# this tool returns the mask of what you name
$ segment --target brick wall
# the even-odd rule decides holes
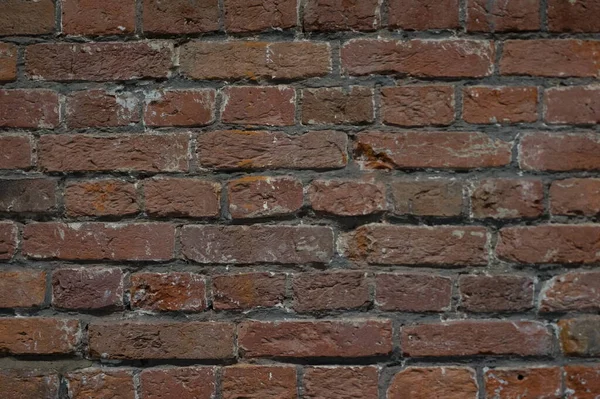
[[[4,399],[240,399],[432,399],[597,398],[600,394],[600,69],[600,0],[271,0],[1,0],[0,13],[0,396]]]

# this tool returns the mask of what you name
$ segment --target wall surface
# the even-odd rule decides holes
[[[600,0],[103,0],[0,0],[0,397],[4,399],[289,399],[434,399],[599,398],[600,386]]]

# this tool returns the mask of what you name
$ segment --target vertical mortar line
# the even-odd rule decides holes
[[[331,49],[331,76],[333,79],[337,79],[348,78],[343,75],[342,71],[341,60],[341,50],[343,46],[342,40],[336,40],[329,42]]]
[[[463,97],[464,81],[459,81],[454,84],[454,94],[453,98],[454,104],[454,113],[455,119],[453,123],[463,123]]]
[[[377,30],[382,29],[388,26],[388,15],[387,10],[389,1],[387,0],[378,0],[377,2],[376,15],[375,14],[377,26],[376,24],[376,26]]]
[[[302,123],[302,115],[301,111],[302,105],[302,90],[301,88],[297,88],[293,86],[289,86],[294,90],[294,126],[297,127],[301,127]]]
[[[133,383],[134,387],[134,399],[140,399],[141,397],[141,372],[143,371],[137,368],[134,368],[132,372]]]
[[[540,12],[541,31],[544,32],[548,32],[548,25],[547,10],[548,0],[541,0],[540,3],[540,7],[539,14]]]
[[[305,3],[308,0],[296,0],[297,14],[297,18],[296,23],[297,25],[296,30],[296,34],[297,38],[305,39],[305,34],[303,24],[304,15]]]
[[[213,366],[215,371],[215,395],[214,399],[222,399],[222,380],[223,366]]]
[[[219,11],[218,16],[219,14],[219,21],[218,26],[219,32],[225,32],[225,12],[226,14],[225,0],[218,0],[218,7]]]
[[[381,107],[381,97],[382,97],[381,93],[382,87],[380,83],[376,83],[372,89],[373,91],[373,98],[372,102],[373,110],[373,126],[378,126],[378,127],[383,125]]]
[[[459,11],[458,9],[459,17],[459,25],[463,32],[466,32],[467,30],[467,0],[459,0]]]
[[[135,0],[135,27],[134,31],[135,35],[139,37],[143,37],[144,36],[143,25],[143,0]]]
[[[55,34],[53,35],[57,36],[62,34],[62,0],[54,0],[55,4]]]
[[[303,385],[304,377],[304,366],[300,365],[296,365],[296,376],[297,394],[298,398],[303,398],[304,396],[304,383]]]
[[[284,309],[289,310],[293,310],[293,301],[294,297],[293,292],[293,280],[296,273],[284,272],[285,279],[284,290],[284,297],[282,305],[283,305]]]
[[[478,399],[484,399],[486,398],[486,394],[484,374],[484,369],[485,368],[480,365],[479,365],[474,366],[474,367],[476,374],[475,379],[476,377],[476,382],[478,386]]]
[[[546,94],[546,88],[547,87],[539,85],[541,86],[536,86],[538,89],[538,99],[537,97],[538,104],[537,108],[538,116],[538,123],[544,124],[545,119],[546,115],[546,108],[544,99]]]
[[[53,289],[52,281],[53,269],[51,268],[45,268],[44,270],[46,274],[46,280],[45,284],[46,286],[46,290],[44,298],[44,302],[43,307],[51,307],[52,305]]]
[[[459,282],[460,275],[455,274],[450,277],[451,279],[451,299],[449,312],[456,313],[459,311],[461,300]]]
[[[221,184],[220,207],[221,207],[220,214],[220,220],[224,221],[228,221],[233,219],[230,213],[229,206],[229,189],[230,181],[224,181],[219,184]]]

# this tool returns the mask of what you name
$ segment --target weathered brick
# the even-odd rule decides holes
[[[13,369],[0,371],[0,394],[3,399],[21,399],[30,397],[40,399],[57,399],[60,385],[60,378],[58,374],[52,370],[44,371]]]
[[[0,127],[27,128],[55,128],[59,123],[59,102],[57,94],[54,91],[41,89],[18,89],[6,90],[0,89]]]
[[[24,308],[37,307],[43,305],[45,301],[46,287],[46,272],[41,270],[27,269],[9,269],[0,272],[0,308]]]
[[[2,135],[0,138],[0,169],[28,169],[32,164],[32,140],[30,135]]]
[[[66,121],[69,128],[102,127],[109,127],[133,125],[139,122],[141,109],[139,101],[132,93],[113,93],[102,90],[87,90],[74,92],[67,97],[66,108]]]
[[[466,122],[480,124],[498,124],[533,122],[537,121],[538,89],[535,87],[509,87],[511,86],[497,87],[474,86],[463,89],[463,118]]]
[[[596,399],[600,393],[600,367],[596,365],[567,365],[564,367],[565,373],[565,398],[570,399]]]
[[[119,309],[123,307],[123,272],[119,268],[87,267],[85,268],[63,268],[54,271],[52,275],[52,303],[54,307],[65,309],[88,310],[106,310]]]
[[[586,170],[600,170],[600,138],[598,135],[581,133],[576,134],[552,133],[527,133],[523,135],[519,147],[519,160],[521,169],[529,170],[565,171]]]
[[[436,86],[410,86],[386,87],[381,89],[381,112],[384,124],[404,126],[408,127],[434,125],[449,125],[455,120],[454,88],[451,86],[434,85]]]
[[[265,273],[247,273],[245,274],[238,274],[220,275],[212,277],[213,287],[212,285],[213,305],[214,310],[243,310],[262,307],[266,308],[280,306],[285,296],[285,290],[286,278],[285,274]]]
[[[161,217],[173,216],[184,217],[218,217],[220,210],[220,192],[221,188],[220,184],[211,181],[188,178],[166,178],[161,177],[147,180],[143,183],[145,199],[145,208],[148,214]]]
[[[68,397],[74,399],[99,399],[103,398],[134,399],[137,397],[134,385],[133,373],[131,369],[109,368],[88,368],[86,369],[70,372],[65,375],[66,384],[67,384]]]
[[[404,30],[420,30],[454,29],[459,28],[459,0],[390,0],[388,7],[388,25],[392,28],[400,28]]]
[[[518,312],[527,310],[533,308],[534,282],[531,278],[523,276],[501,275],[494,275],[490,276],[482,275],[464,275],[459,277],[460,309],[470,312]]]
[[[215,397],[216,385],[216,371],[214,367],[202,367],[195,366],[191,367],[153,368],[144,369],[140,374],[140,387],[141,397],[145,399],[165,399],[169,398],[188,399],[211,399]]]
[[[551,32],[594,33],[600,32],[600,3],[594,0],[581,0],[575,1],[549,0],[547,8],[548,20],[548,27]]]
[[[181,232],[182,250],[185,257],[199,263],[238,264],[272,263],[285,264],[328,263],[333,255],[333,232],[331,228],[318,226],[267,226],[263,225],[243,226],[191,226],[184,226]],[[205,246],[206,242],[211,242],[212,246]]]
[[[234,357],[234,343],[235,327],[232,323],[187,321],[183,322],[131,321],[100,321],[90,323],[88,327],[89,345],[91,358],[116,359],[229,359]]]
[[[74,353],[79,342],[80,338],[80,328],[78,320],[70,319],[35,317],[18,318],[10,317],[4,317],[0,319],[0,351],[5,355],[64,355]]]
[[[373,89],[366,87],[352,86],[347,89],[337,87],[331,88],[324,88],[308,89],[302,90],[302,124],[332,124],[336,125],[345,124],[350,124],[357,125],[371,123],[374,121],[373,98]]]
[[[0,20],[0,36],[33,35],[40,35],[52,33],[55,28],[55,6],[53,0],[25,1],[27,0],[3,0],[2,9],[3,14]]]
[[[556,399],[561,398],[561,370],[557,367],[532,367],[530,368],[496,368],[485,371],[484,377],[487,397],[492,398],[533,398]]]
[[[366,306],[370,303],[369,285],[366,277],[366,273],[362,272],[321,272],[317,273],[306,273],[294,275],[292,279],[292,287],[294,299],[293,306],[294,310],[298,312],[310,312],[326,310],[354,309]]]
[[[493,178],[476,181],[472,187],[471,197],[472,215],[476,218],[493,218],[497,219],[516,218],[532,218],[541,216],[544,210],[544,188],[541,180],[508,179]]]
[[[167,1],[155,0],[143,0],[143,31],[147,33],[162,35],[171,34],[182,34],[201,33],[215,31],[219,30],[219,9],[218,0],[171,0]]]
[[[223,399],[253,398],[276,399],[292,399],[297,398],[296,375],[296,368],[292,366],[270,366],[248,365],[238,365],[224,368],[222,374],[222,385]]]
[[[321,366],[305,368],[303,376],[304,397],[308,399],[341,399],[356,398],[373,399],[378,397],[378,387],[379,371],[378,367],[360,366],[332,367]]]
[[[386,320],[372,320],[360,319],[346,321],[340,320],[330,321],[326,320],[312,321],[283,321],[271,322],[249,321],[241,323],[238,327],[238,340],[240,351],[247,358],[267,357],[284,358],[311,358],[326,357],[355,358],[369,356],[388,355],[392,349],[392,333],[391,322]]]
[[[247,176],[229,182],[227,186],[227,196],[229,204],[229,212],[232,218],[236,219],[245,218],[267,217],[289,215],[299,210],[303,204],[303,187],[301,181],[292,177]]]
[[[446,217],[457,216],[462,213],[463,199],[463,185],[460,181],[452,180],[394,180],[390,185],[390,190],[393,202],[393,212],[398,215],[409,215]]]
[[[375,284],[375,303],[376,307],[383,310],[411,312],[440,312],[449,309],[452,295],[452,280],[446,277],[440,276],[421,274],[400,274],[382,273],[376,275]]]
[[[131,0],[62,0],[62,32],[68,35],[107,35],[130,34],[134,32],[135,28],[136,8],[135,1]]]
[[[22,248],[24,255],[32,258],[45,259],[80,260],[122,260],[153,261],[170,260],[173,256],[175,233],[175,229],[173,225],[166,223],[121,223],[117,224],[105,223],[74,223],[70,224],[54,222],[46,223],[32,223],[25,226],[23,230],[23,241]]]
[[[419,399],[442,397],[446,399],[476,399],[478,396],[478,387],[475,370],[470,368],[456,367],[408,367],[395,375],[391,382],[387,392],[387,398],[392,399],[412,398]]]
[[[476,226],[405,226],[378,224],[368,224],[342,236],[339,244],[350,259],[371,264],[392,265],[400,264],[448,267],[483,265],[487,264],[487,240],[485,228]]]
[[[14,45],[6,43],[0,43],[0,82],[14,81],[17,77],[17,47]]]
[[[48,213],[54,210],[56,206],[56,197],[57,181],[53,179],[12,179],[8,180],[0,180],[0,211],[12,213]]]
[[[581,318],[560,320],[558,324],[560,331],[560,338],[562,350],[566,356],[597,357],[600,355],[600,316],[590,316]]]
[[[204,278],[199,274],[183,272],[157,273],[145,272],[147,273],[135,273],[131,275],[130,299],[132,308],[156,311],[177,311],[196,312],[204,310],[207,306],[206,295],[206,284]]]
[[[279,126],[289,126],[294,124],[295,118],[295,105],[296,97],[294,88],[286,86],[231,86],[222,90],[223,102],[221,118],[224,123],[231,124],[256,125]]]
[[[572,86],[570,87],[559,87],[546,90],[544,100],[545,104],[545,120],[550,123],[557,124],[596,124],[600,123],[600,86]]]
[[[468,0],[467,5],[467,30],[471,32],[489,32],[532,31],[539,30],[541,26],[540,13],[540,0],[495,0],[491,2],[486,2],[486,0]]]
[[[77,180],[67,182],[64,193],[65,208],[68,216],[72,217],[91,216],[123,216],[138,213],[139,209],[135,185],[126,181],[114,179],[100,179],[96,180]]]
[[[148,126],[204,126],[213,123],[215,119],[215,103],[216,91],[213,89],[195,89],[193,90],[165,90],[153,92],[147,96],[144,112],[144,123]]]
[[[295,27],[297,18],[297,0],[224,0],[224,18],[225,30],[228,32],[257,32],[267,30],[273,30],[286,29]]]
[[[550,201],[550,210],[553,215],[579,215],[592,216],[600,214],[600,179],[584,178],[572,178],[552,182],[549,193]]]
[[[328,180],[314,180],[308,188],[308,195],[311,206],[315,211],[344,216],[355,216],[366,215],[384,211],[387,209],[385,186],[374,182],[332,179]]]
[[[303,26],[306,31],[335,31],[340,30],[371,31],[375,30],[379,27],[380,21],[379,9],[381,5],[375,0],[308,0],[304,6],[304,15]]]
[[[0,222],[0,260],[7,260],[12,258],[16,249],[17,245],[17,240],[18,228],[14,223],[10,222]]]
[[[556,276],[545,283],[540,294],[540,311],[545,312],[554,312],[577,311],[591,312],[600,310],[600,272],[575,272],[567,273]]]

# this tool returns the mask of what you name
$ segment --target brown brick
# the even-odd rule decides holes
[[[385,211],[387,207],[385,187],[383,185],[371,182],[333,179],[328,180],[314,180],[308,188],[308,194],[311,206],[315,211],[344,216],[355,216],[366,215]]]
[[[561,0],[549,0],[547,12],[548,16],[548,29],[552,32],[595,33],[600,32],[600,3],[594,0],[563,1]]]
[[[177,311],[196,312],[205,310],[207,306],[206,297],[206,284],[204,278],[199,274],[183,272],[157,273],[151,273],[135,273],[131,275],[131,285],[130,290],[131,304],[132,308],[156,311]]]
[[[392,333],[391,322],[386,320],[370,320],[360,319],[356,320],[282,321],[272,322],[248,321],[241,323],[238,328],[238,340],[240,351],[247,358],[265,357],[286,358],[299,358],[306,357],[310,358],[325,357],[355,358],[359,357],[385,355],[392,351]]]
[[[304,273],[294,275],[292,281],[292,287],[294,299],[293,307],[296,312],[310,312],[326,310],[353,309],[367,306],[371,301],[366,273],[362,272],[320,272],[318,273]]]
[[[552,132],[553,133],[528,133],[523,136],[519,148],[519,160],[521,169],[529,170],[565,171],[586,170],[600,170],[600,138],[594,134],[568,134]]]
[[[544,99],[545,105],[545,120],[550,123],[557,124],[590,124],[592,125],[600,123],[600,87],[596,86],[577,86],[575,87],[559,87],[546,90]]]
[[[493,138],[483,133],[459,132],[396,132],[392,133],[376,132],[364,132],[357,135],[355,148],[356,159],[361,167],[369,169],[381,169],[406,168],[410,169],[421,168],[465,169],[485,167],[498,167],[508,165],[511,160],[512,143]]]
[[[166,223],[121,223],[117,224],[105,223],[74,223],[70,224],[54,222],[46,223],[32,223],[24,226],[22,250],[25,255],[32,258],[45,259],[80,260],[113,260],[162,261],[172,259],[174,247],[175,229],[173,225]]]
[[[553,215],[577,215],[594,216],[600,213],[600,179],[584,178],[572,178],[552,182],[549,193],[550,199],[550,210]]]
[[[16,369],[10,370],[0,370],[0,394],[3,399],[21,399],[25,398],[48,399],[57,399],[60,385],[60,376],[55,372],[50,370],[46,371],[26,370]]]
[[[68,216],[72,217],[91,216],[123,216],[138,213],[139,209],[135,184],[124,181],[113,179],[102,179],[100,180],[82,180],[71,181],[66,184],[64,195],[65,206]]]
[[[171,0],[167,1],[155,0],[143,0],[143,29],[145,33],[149,33],[162,35],[169,34],[182,34],[201,33],[215,31],[219,30],[219,9],[218,0]]]
[[[65,376],[69,398],[76,399],[100,399],[104,398],[133,399],[137,398],[134,385],[133,373],[130,369],[96,368],[88,368],[81,370],[67,373]]]
[[[296,376],[296,368],[291,366],[268,366],[246,365],[224,367],[222,377],[222,399],[254,398],[269,399],[293,399],[297,398]]]
[[[492,398],[533,398],[556,399],[561,398],[560,394],[562,389],[561,384],[561,370],[557,367],[532,367],[530,368],[496,368],[486,371],[484,376],[486,389],[487,397]]]
[[[147,399],[165,399],[169,398],[188,399],[211,399],[215,397],[216,391],[216,371],[214,367],[202,367],[195,366],[191,367],[155,368],[144,369],[140,375],[140,390],[142,398]]]
[[[486,229],[478,226],[437,226],[433,227],[425,226],[405,226],[378,224],[364,225],[341,237],[340,247],[344,249],[346,256],[355,261],[384,265],[423,265],[443,267],[452,267],[472,265],[487,265],[487,246]]]
[[[173,54],[173,44],[166,41],[145,41],[128,43],[118,42],[88,43],[84,44],[62,43],[48,43],[31,45],[27,47],[25,56],[26,60],[26,73],[31,79],[40,80],[68,81],[79,80],[102,81],[125,80],[148,78],[166,78],[170,76]]]
[[[266,52],[266,56],[268,72],[264,75],[276,80],[281,79],[289,80],[294,79],[303,79],[324,76],[331,72],[331,51],[329,43],[325,42],[299,41],[295,42],[274,42],[267,45]]]
[[[135,125],[140,119],[140,111],[141,107],[137,98],[132,93],[113,93],[102,90],[87,90],[74,92],[67,97],[66,108],[66,121],[69,128],[100,127],[109,127]]]
[[[262,307],[275,307],[281,305],[285,296],[286,275],[282,274],[267,273],[248,273],[244,274],[239,274],[219,275],[212,278],[213,285],[212,289],[213,299],[213,308],[216,310],[243,310]]]
[[[153,92],[147,98],[144,113],[144,123],[149,126],[204,126],[213,123],[215,119],[215,103],[216,91],[213,89],[195,89],[193,90],[166,90]]]
[[[352,75],[388,74],[392,73],[409,75],[419,77],[446,77],[450,78],[473,77],[484,77],[492,74],[495,50],[492,44],[488,41],[455,39],[431,40],[410,40],[404,41],[373,39],[354,39],[345,43],[341,51],[342,67],[345,72]]]
[[[20,89],[4,90],[0,89],[0,127],[27,128],[46,128],[51,129],[57,127],[59,123],[59,109],[58,96],[54,91],[41,89]]]
[[[596,77],[598,73],[598,64],[600,64],[600,42],[588,40],[554,39],[545,40],[508,40],[504,42],[503,52],[499,65],[501,75],[525,75],[549,77]]]
[[[292,177],[247,176],[229,182],[227,186],[229,209],[230,216],[235,219],[280,216],[293,214],[301,208],[303,204],[303,187],[301,181]]]
[[[388,23],[391,28],[400,28],[404,30],[413,30],[454,29],[459,28],[459,0],[391,0],[388,7]]]
[[[166,178],[160,177],[144,181],[145,208],[148,213],[153,216],[165,217],[169,216],[190,217],[218,217],[220,210],[220,192],[221,188],[220,184],[209,181],[189,178]]]
[[[564,354],[568,356],[589,357],[598,357],[600,354],[600,316],[588,316],[580,318],[561,320],[558,323],[560,335],[561,346]]]
[[[463,118],[467,123],[486,124],[498,124],[532,122],[537,121],[538,89],[535,87],[512,87],[508,86],[500,87],[493,87],[476,86],[463,89]]]
[[[318,226],[268,226],[264,225],[242,226],[211,226],[189,225],[183,227],[181,232],[182,250],[185,257],[199,263],[238,264],[247,264],[266,263],[289,264],[328,263],[333,255],[333,232],[331,228]],[[211,242],[212,246],[205,246],[206,242]]]
[[[379,371],[378,367],[363,366],[331,367],[322,366],[318,367],[310,367],[305,369],[303,377],[304,387],[304,397],[307,399],[346,399],[353,398],[374,399],[378,397],[378,387]]]
[[[0,169],[28,169],[32,164],[32,143],[31,136],[27,135],[2,135],[0,138]]]
[[[278,132],[252,131],[235,131],[216,131],[200,134],[197,139],[198,145],[197,150],[200,164],[205,167],[234,170],[277,169],[336,169],[343,168],[348,161],[347,148],[348,139],[345,133],[332,131],[316,131],[294,136]]]
[[[53,211],[56,206],[56,195],[57,181],[53,179],[13,179],[9,180],[0,180],[0,211],[12,213],[47,213]]]
[[[412,357],[435,357],[458,356],[493,355],[540,356],[549,355],[553,345],[553,338],[551,334],[543,323],[531,321],[475,320],[461,320],[430,324],[425,324],[403,327],[401,334],[401,347],[405,356]]]
[[[134,0],[62,0],[62,32],[68,35],[109,35],[130,34],[134,32],[135,28],[136,6]]]
[[[451,86],[410,86],[386,87],[381,89],[381,111],[384,124],[412,127],[416,126],[439,125],[449,125],[454,121],[455,117],[454,88]]]
[[[0,36],[37,35],[48,34],[54,32],[55,26],[55,9],[54,2],[50,0],[29,1],[25,0],[4,0],[2,6],[3,17],[0,20]]]
[[[131,321],[101,321],[90,323],[88,329],[90,354],[92,358],[115,359],[220,359],[229,359],[234,357],[234,339],[235,327],[232,323],[220,322],[209,322],[187,321],[183,322]]]
[[[295,27],[297,18],[297,0],[224,0],[224,16],[225,30],[228,32],[256,32],[276,29],[274,30],[286,29]]]
[[[460,309],[470,312],[518,312],[527,310],[533,308],[534,282],[531,278],[522,276],[500,275],[494,275],[490,276],[482,275],[464,275],[459,277],[460,303]]]
[[[477,181],[472,185],[471,199],[472,213],[475,218],[493,218],[497,219],[516,218],[532,218],[541,216],[544,210],[544,190],[542,182],[538,180],[510,179],[491,178]]]
[[[590,224],[567,225],[563,224],[514,227],[506,227],[500,230],[499,240],[496,249],[498,256],[502,259],[517,263],[534,264],[562,263],[567,264],[594,264],[600,260],[600,242],[598,238],[600,234],[600,225]]]
[[[98,136],[75,134],[43,135],[38,142],[38,163],[43,171],[100,171],[183,172],[188,170],[189,164],[188,155],[190,134],[147,134]]]
[[[0,43],[0,82],[14,81],[17,77],[17,47],[14,45],[6,43]]]
[[[591,312],[600,310],[600,272],[589,271],[591,272],[572,272],[559,275],[553,278],[545,283],[540,294],[540,311],[545,312],[563,312],[568,311]]]
[[[22,318],[4,317],[0,319],[0,351],[5,355],[64,355],[74,353],[79,342],[80,336],[79,320],[56,318],[30,317]]]
[[[454,180],[394,180],[390,186],[395,214],[400,215],[435,216],[445,217],[458,216],[462,213],[463,198],[463,186],[462,182]]]
[[[467,5],[467,30],[471,32],[500,32],[523,31],[532,31],[539,30],[541,26],[540,15],[540,0],[495,0],[491,2],[486,2],[486,0],[468,0]]]
[[[66,309],[89,310],[106,310],[119,309],[123,307],[123,273],[121,269],[116,268],[94,267],[88,267],[84,268],[66,268],[55,270],[52,275],[52,285],[53,289],[52,300],[53,307]]]
[[[224,123],[231,124],[259,125],[276,126],[289,126],[294,124],[295,118],[295,106],[296,96],[293,88],[285,86],[262,86],[258,87],[250,86],[230,86],[222,90],[223,102],[221,118]]]
[[[374,121],[373,102],[373,89],[366,87],[352,86],[346,90],[343,88],[326,88],[306,89],[302,90],[302,124],[332,124],[336,125],[345,124],[354,124],[352,125],[371,123]]]
[[[398,274],[382,273],[376,275],[375,284],[375,303],[376,307],[383,310],[411,312],[438,312],[449,310],[452,294],[452,280],[446,277],[440,276],[421,274]]]
[[[380,21],[379,9],[381,5],[375,0],[308,0],[304,7],[304,15],[303,26],[306,31],[335,31],[342,30],[365,31],[374,31],[379,27]]]
[[[596,399],[600,393],[600,366],[596,365],[568,365],[564,367],[565,371],[565,399]]]
[[[14,223],[10,222],[0,222],[0,260],[7,260],[12,258],[16,249],[17,245],[17,240],[18,228]]]
[[[0,308],[24,308],[37,307],[43,305],[45,301],[46,287],[46,272],[41,270],[27,269],[9,269],[0,272]]]
[[[408,367],[395,375],[390,384],[387,394],[387,398],[392,399],[412,398],[417,399],[437,398],[452,399],[476,399],[478,396],[478,387],[475,370],[470,368],[456,367]]]

